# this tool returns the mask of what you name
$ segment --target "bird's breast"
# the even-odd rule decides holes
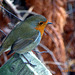
[[[41,25],[43,26],[37,26],[35,29],[40,31],[41,35],[41,39],[42,38],[44,31],[45,25]]]

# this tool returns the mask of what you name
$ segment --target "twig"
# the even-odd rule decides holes
[[[8,10],[1,6],[0,7],[1,8],[7,12],[12,15],[19,20],[22,21],[21,19],[20,19],[12,13],[8,11]]]
[[[56,73],[52,70],[51,70],[49,66],[47,66],[43,58],[40,53],[37,53],[37,56],[41,61],[48,69],[52,74],[54,74]],[[34,49],[37,51],[39,51],[38,47]]]
[[[61,65],[66,66],[66,64],[59,62],[55,62],[49,61],[45,61],[44,64],[50,64]]]
[[[29,8],[31,9],[27,10],[20,10],[16,9],[17,6],[13,4],[13,1],[9,0],[5,0],[5,1],[13,10],[17,15],[17,16],[23,20],[25,19],[24,16],[25,18],[27,13],[27,15],[30,14],[39,15],[37,13],[33,12],[32,13],[33,8],[32,10],[33,6]],[[20,13],[26,13],[22,18],[20,14]]]
[[[30,12],[32,12],[33,8],[34,7],[30,7],[28,10],[28,12],[26,12],[23,17],[23,21],[30,13],[27,13]],[[22,11],[22,10],[21,9],[21,11]]]
[[[40,46],[46,50],[52,57],[52,58],[56,64],[57,61],[58,62],[53,53],[53,52],[44,45],[40,43],[39,46]],[[63,69],[60,65],[57,65],[60,70],[62,74],[63,75],[65,74],[63,72],[62,73]]]
[[[43,58],[40,53],[37,53],[37,56],[41,61],[43,64],[44,62]],[[36,46],[35,51],[39,51],[38,46],[37,48]]]
[[[1,33],[2,32],[6,37],[7,35],[4,31],[0,29]]]

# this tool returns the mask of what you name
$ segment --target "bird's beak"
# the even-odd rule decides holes
[[[49,24],[53,24],[50,22],[46,23]]]

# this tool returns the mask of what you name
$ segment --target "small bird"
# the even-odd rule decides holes
[[[53,24],[49,22],[48,22],[46,18],[44,16],[40,15],[34,15],[36,16],[32,16],[28,18],[22,22],[16,25],[14,28],[3,41],[2,45],[0,47],[0,56],[6,49],[11,48],[11,51],[7,54],[12,54],[10,53],[16,52],[14,53],[24,54],[24,53],[32,50],[39,44],[44,32],[44,30],[47,24]]]

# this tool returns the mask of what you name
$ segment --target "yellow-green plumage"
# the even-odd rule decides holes
[[[14,52],[22,54],[28,51],[33,49],[40,43],[41,37],[41,33],[37,30],[35,28],[38,24],[40,21],[44,21],[45,23],[46,19],[45,17],[40,15],[35,15],[37,16],[32,16],[28,18],[24,21],[17,25],[16,26],[5,39],[0,47],[0,54],[2,54],[2,52],[3,52],[10,47],[14,46],[13,47],[13,50]]]

